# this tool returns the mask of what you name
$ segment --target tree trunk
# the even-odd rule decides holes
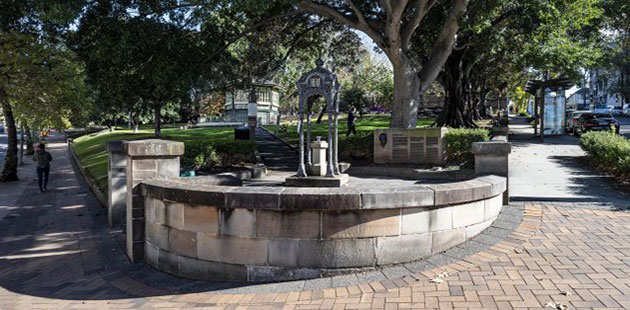
[[[479,95],[479,103],[478,108],[479,114],[481,118],[487,118],[487,114],[486,101],[487,91],[485,79],[481,82],[480,86]]]
[[[27,143],[26,150],[27,151],[26,154],[29,155],[33,155],[34,153],[34,147],[33,134],[31,129],[30,126],[26,125],[24,126],[26,133],[26,145]]]
[[[390,128],[416,128],[417,115],[420,98],[420,81],[416,70],[406,56],[403,55],[398,63],[393,63],[394,83],[394,98],[392,104],[392,115]]]
[[[0,181],[6,182],[9,181],[18,181],[18,144],[16,125],[11,106],[6,100],[6,96],[0,89],[0,105],[3,111],[8,138],[8,146],[4,163],[3,171],[0,175]]]
[[[19,155],[19,165],[23,165],[24,163],[24,141],[25,137],[24,132],[25,130],[23,124],[21,129],[20,136]]]
[[[318,117],[316,121],[317,124],[321,124],[323,116],[324,116],[327,110],[326,107],[326,105],[324,105],[320,111]]]
[[[445,91],[444,107],[441,113],[436,120],[435,125],[439,127],[468,128],[475,128],[477,127],[467,112],[467,103],[465,91],[466,81],[462,63],[463,55],[463,51],[453,51],[445,65],[443,82]]]
[[[157,138],[161,138],[161,111],[162,105],[160,104],[155,104],[154,109],[154,127],[155,137]]]

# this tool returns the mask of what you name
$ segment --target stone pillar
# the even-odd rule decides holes
[[[326,153],[328,148],[328,144],[326,141],[322,141],[318,140],[311,143],[310,146],[312,150],[313,162],[311,166],[311,170],[310,173],[315,176],[322,176],[326,175],[327,169],[327,164]]]
[[[108,142],[107,146],[109,154],[108,161],[108,203],[107,207],[108,221],[110,227],[118,226],[126,220],[126,196],[127,192],[126,181],[126,157],[123,151],[123,141],[118,140]]]
[[[155,139],[128,141],[123,142],[123,152],[126,156],[127,171],[126,180],[127,185],[126,204],[126,232],[127,254],[132,262],[138,262],[143,260],[144,256],[144,231],[145,227],[144,208],[144,203],[143,198],[137,190],[137,185],[146,180],[153,179],[171,179],[179,177],[180,169],[180,160],[179,156],[184,153],[184,143],[178,142]]]
[[[487,175],[491,174],[506,177],[506,191],[504,192],[503,201],[504,205],[509,204],[509,191],[508,158],[511,151],[511,144],[503,141],[491,141],[487,142],[474,142],[472,145],[472,152],[475,156],[475,174],[478,176]]]

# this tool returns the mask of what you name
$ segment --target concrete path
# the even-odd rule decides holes
[[[64,143],[50,143],[54,159],[49,192],[38,194],[32,176],[33,164],[20,168],[22,183],[0,184],[1,199],[11,198],[10,211],[0,223],[0,309],[122,309],[126,308],[161,309],[397,309],[476,308],[483,309],[542,308],[551,301],[574,308],[630,308],[630,212],[593,209],[588,205],[559,206],[549,203],[525,203],[505,207],[499,220],[489,229],[472,241],[417,263],[390,267],[370,273],[294,282],[255,285],[187,280],[158,272],[142,264],[130,264],[124,253],[124,236],[121,231],[107,228],[105,212],[75,173]]]
[[[533,138],[533,130],[523,118],[515,118],[510,126],[512,134],[510,138],[513,148],[510,157],[510,194],[513,201],[534,201],[559,203],[569,206],[577,206],[605,208],[630,208],[630,191],[619,188],[612,178],[596,172],[587,165],[585,154],[578,145],[578,138],[571,136],[555,136],[545,137],[545,143],[540,143],[538,138]]]
[[[296,151],[261,128],[256,128],[255,136],[255,140],[257,144],[257,149],[267,167],[272,170],[283,171],[296,171],[297,169],[298,156]]]

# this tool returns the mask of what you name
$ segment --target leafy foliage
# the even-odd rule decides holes
[[[475,142],[489,141],[490,137],[489,131],[485,129],[449,128],[448,132],[445,135],[444,140],[447,145],[447,160],[452,163],[469,164],[473,162],[474,156],[471,151],[472,145]]]
[[[580,138],[579,145],[587,154],[590,160],[589,161],[605,171],[624,178],[630,181],[630,140],[622,136],[609,132],[600,132],[592,131],[583,134]]]
[[[197,170],[206,171],[216,167],[226,167],[241,164],[254,162],[253,158],[256,147],[256,142],[247,140],[221,140],[217,141],[191,141],[186,143],[185,148],[185,153],[182,157],[182,164],[193,168]]]

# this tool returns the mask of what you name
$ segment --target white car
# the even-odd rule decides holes
[[[630,104],[626,104],[626,106],[625,104],[622,110],[622,114],[625,116],[626,116],[630,117]]]

